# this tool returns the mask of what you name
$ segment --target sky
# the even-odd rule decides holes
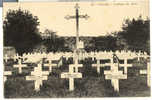
[[[112,32],[121,30],[122,24],[123,23],[125,19],[129,18],[130,19],[134,18],[138,18],[141,14],[144,19],[148,17],[149,17],[149,7],[148,0],[138,0],[138,2],[126,3],[118,2],[112,3],[114,2],[97,2],[93,3],[89,2],[79,2],[80,9],[79,10],[80,15],[85,15],[86,13],[89,17],[90,16],[87,20],[83,19],[80,19],[80,26],[79,35],[82,36],[98,36],[105,35]],[[46,29],[48,29],[57,32],[57,35],[62,36],[75,36],[76,32],[76,26],[75,19],[66,20],[64,17],[67,15],[75,15],[75,9],[74,7],[76,3],[74,2],[67,2],[69,3],[61,2],[29,2],[15,3],[11,3],[5,2],[3,6],[4,6],[3,11],[3,18],[4,18],[8,9],[18,9],[19,7],[24,10],[29,10],[34,16],[38,16],[40,22],[40,26],[39,27],[41,32],[42,32]]]

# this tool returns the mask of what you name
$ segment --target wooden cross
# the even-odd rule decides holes
[[[132,67],[132,64],[128,64],[127,61],[127,59],[128,58],[124,59],[124,64],[119,64],[119,67],[124,67],[124,74],[127,74],[127,71],[128,67]]]
[[[4,71],[4,82],[6,82],[7,78],[8,75],[12,75],[12,72],[10,71]]]
[[[140,58],[141,52],[140,50],[137,54],[136,52],[137,60],[140,61]]]
[[[140,74],[147,74],[147,86],[150,87],[151,85],[150,80],[151,82],[150,76],[151,76],[150,63],[151,62],[147,62],[147,70],[140,70]]]
[[[23,67],[27,67],[27,65],[26,64],[22,64],[22,60],[20,59],[19,58],[18,62],[19,63],[12,66],[19,69],[19,73],[21,74],[22,73],[22,69]]]
[[[42,82],[43,80],[47,80],[48,78],[49,72],[47,71],[42,71],[42,66],[41,65],[43,64],[39,63],[37,68],[36,66],[34,69],[35,70],[31,72],[31,76],[26,76],[26,80],[34,80],[35,82],[35,91],[39,91],[40,90],[40,86],[42,86]]]
[[[29,59],[28,58],[25,54],[22,56],[20,56],[20,60],[21,58],[23,62],[27,60],[25,59]]]
[[[84,67],[83,66],[82,64],[79,64],[78,55],[75,54],[73,58],[74,58],[74,64],[69,65],[74,68],[76,73],[78,72],[78,68],[80,67]]]
[[[15,62],[19,57],[20,57],[17,53],[13,58]]]
[[[73,54],[71,53],[66,53],[63,55],[64,59],[65,57],[67,61],[68,59],[69,58],[73,56]]]
[[[104,65],[102,64],[100,64],[100,59],[97,59],[97,64],[92,64],[92,67],[97,67],[97,72],[100,73],[100,67],[104,67]]]
[[[52,72],[52,67],[57,66],[57,64],[53,64],[51,60],[47,60],[50,62],[46,64],[43,65],[49,67],[49,72]]]
[[[74,78],[82,78],[82,73],[74,72],[73,67],[72,65],[69,65],[69,72],[68,73],[66,72],[61,73],[61,78],[69,78],[69,91],[73,91],[74,89]]]
[[[79,18],[83,18],[88,19],[89,17],[87,14],[83,15],[79,15],[79,8],[80,8],[77,3],[75,6],[76,11],[76,15],[75,16],[71,16],[67,15],[65,18],[68,20],[69,19],[76,19],[76,50],[78,50],[79,36]]]
[[[119,79],[127,79],[127,75],[125,74],[124,76],[123,72],[118,70],[118,66],[119,66],[118,62],[116,63],[113,62],[113,59],[111,59],[111,70],[109,71],[104,71],[105,76],[105,80],[106,78],[107,80],[110,79],[111,80],[112,86],[113,86],[115,91],[119,92]]]
[[[4,61],[7,62],[9,58],[6,54],[4,57]]]
[[[95,58],[95,53],[94,52],[90,52],[88,56],[94,61],[96,57]]]
[[[42,54],[42,58],[47,58],[47,55],[44,51]]]

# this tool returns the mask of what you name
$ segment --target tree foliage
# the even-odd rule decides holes
[[[85,50],[90,51],[104,51],[104,50],[108,51],[113,50],[111,51],[120,50],[128,50],[137,51],[141,50],[142,51],[146,51],[148,54],[150,51],[150,20],[148,18],[145,20],[140,16],[136,19],[126,19],[123,25],[122,26],[122,31],[114,32],[110,33],[110,35],[104,36],[93,37],[89,44],[85,48]],[[90,44],[92,45],[89,45]]]
[[[95,50],[100,51],[105,51],[103,50],[111,51],[109,50],[115,51],[116,47],[116,38],[114,36],[108,35],[106,36],[96,37],[95,40]]]
[[[145,20],[143,20],[141,16],[137,19],[133,19],[131,20],[127,19],[123,25],[122,29],[123,30],[118,33],[118,37],[121,37],[121,41],[123,38],[125,42],[126,40],[126,45],[125,45],[128,49],[133,50],[139,51],[140,50],[145,51],[149,53],[150,49],[149,50],[150,46],[149,48],[150,44],[149,45],[150,37],[150,21],[149,19]]]
[[[38,18],[37,16],[33,16],[29,11],[25,10],[17,9],[19,10],[9,10],[6,15],[4,22],[4,27],[3,25],[4,31],[4,46],[11,46],[15,47],[16,51],[19,53],[29,52],[32,51],[33,47],[41,41],[41,38],[39,34],[38,33],[38,24],[39,26]]]
[[[50,30],[46,29],[44,32],[44,34],[50,35],[48,36],[49,37],[43,40],[43,44],[47,47],[47,52],[55,52],[66,51],[69,49],[65,47],[65,42],[64,38],[57,35],[56,32],[54,32]]]

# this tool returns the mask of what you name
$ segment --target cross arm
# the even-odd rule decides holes
[[[61,78],[82,78],[82,73],[70,73],[65,72],[61,73]]]
[[[71,16],[67,15],[66,17],[65,15],[65,19],[69,20],[70,19],[75,19],[77,17],[75,16]]]
[[[12,72],[10,71],[4,71],[4,75],[6,76],[7,75],[12,75]]]
[[[76,17],[76,16],[71,16],[67,15],[66,17],[65,15],[65,19],[69,20],[70,19],[75,19]],[[80,15],[78,16],[79,18],[83,18],[88,19],[90,17],[86,14],[84,15]]]
[[[113,75],[107,74],[105,77],[105,79],[127,79],[127,75],[122,75],[124,74],[118,75]]]
[[[147,70],[140,70],[140,74],[147,74]]]
[[[54,64],[50,63],[52,64],[48,63],[43,65],[49,67],[51,67],[49,66],[54,67],[58,65],[56,64]]]
[[[88,19],[90,17],[86,14],[84,15],[79,15],[79,18],[83,18]]]

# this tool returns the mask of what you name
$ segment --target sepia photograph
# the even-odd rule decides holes
[[[143,0],[131,1],[124,2],[114,1],[104,2],[38,2],[3,2],[3,64],[4,69],[3,74],[4,98],[94,98],[117,97],[151,97],[151,77],[150,54],[150,21],[149,0]]]

